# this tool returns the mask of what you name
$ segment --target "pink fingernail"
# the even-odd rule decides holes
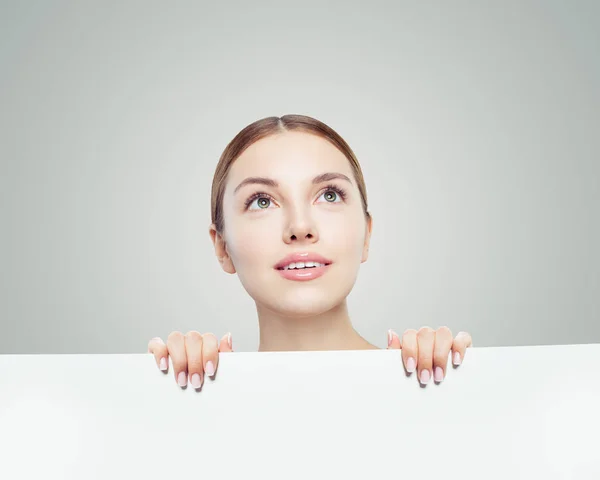
[[[215,372],[215,370],[214,365],[212,361],[208,361],[205,367],[205,371],[208,376],[213,376]]]
[[[192,384],[194,387],[195,388],[200,388],[201,384],[201,379],[199,374],[198,373],[194,373],[192,376]]]
[[[435,381],[438,382],[438,383],[443,381],[443,371],[440,366],[436,367],[434,377]]]
[[[182,371],[182,372],[179,373],[178,378],[178,382],[179,386],[183,387],[187,385],[187,377],[186,373]]]
[[[421,376],[420,380],[422,384],[426,384],[429,382],[430,378],[430,374],[429,370],[425,369],[421,371]]]
[[[455,352],[454,355],[453,363],[456,365],[460,365],[461,363],[461,359],[460,354],[459,352]]]
[[[407,363],[406,367],[408,372],[411,373],[415,371],[416,366],[416,362],[414,358],[413,357],[409,357],[407,361]]]
[[[227,337],[228,344],[230,349],[232,350],[232,338],[231,333],[228,333],[228,339]]]
[[[162,357],[160,361],[160,369],[164,371],[165,370],[167,370],[167,365],[166,358]]]

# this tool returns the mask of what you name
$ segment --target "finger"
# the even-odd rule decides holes
[[[452,347],[453,364],[457,366],[462,364],[467,348],[472,347],[472,339],[470,334],[466,332],[459,332],[454,340]]]
[[[188,331],[185,336],[185,347],[187,360],[188,376],[194,388],[199,389],[202,385],[204,371],[203,356],[203,337],[198,331]]]
[[[402,340],[402,354],[403,362],[408,373],[413,373],[417,367],[418,351],[417,331],[413,329],[408,329],[403,333]]]
[[[224,335],[220,341],[219,346],[219,352],[231,352],[233,351],[232,346],[232,340],[231,333],[226,333],[228,334]]]
[[[389,331],[388,329],[388,345],[387,349],[401,349],[402,347],[401,341],[396,332],[390,329]]]
[[[448,327],[440,327],[435,333],[435,337],[433,357],[434,379],[437,383],[442,382],[445,377],[449,353],[452,347],[453,341],[452,333]]]
[[[435,338],[435,331],[429,327],[423,327],[417,332],[418,352],[418,358],[417,365],[418,377],[421,384],[426,385],[430,380],[432,376],[433,358],[433,354]]]
[[[155,337],[149,341],[148,348],[148,352],[153,354],[156,362],[160,370],[164,371],[168,371],[168,351],[167,346],[164,342],[160,337]]]
[[[202,355],[203,362],[204,366],[204,370],[207,375],[212,377],[215,373],[218,365],[218,341],[215,335],[211,333],[207,333],[202,335],[203,342]]]
[[[174,331],[167,337],[167,345],[169,353],[171,357],[176,382],[183,388],[187,384],[187,360],[184,337],[182,333],[178,331]]]

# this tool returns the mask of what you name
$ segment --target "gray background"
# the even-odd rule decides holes
[[[0,8],[0,353],[145,353],[148,339],[174,331],[232,332],[236,351],[256,351],[259,337],[254,304],[235,277],[221,272],[208,235],[211,178],[222,150],[241,128],[264,116],[298,113],[314,116],[337,130],[357,153],[365,173],[374,226],[371,251],[348,302],[356,329],[376,345],[386,346],[386,330],[448,325],[455,332],[469,330],[477,346],[600,343],[599,166],[600,138],[600,3],[592,1],[405,2],[248,2],[3,2]]]

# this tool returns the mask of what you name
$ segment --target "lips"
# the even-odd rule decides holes
[[[297,252],[299,253],[294,253],[287,256],[277,263],[274,267],[275,269],[280,270],[291,263],[302,262],[309,262],[309,261],[321,263],[327,265],[331,264],[332,261],[320,255],[315,253],[305,252]]]

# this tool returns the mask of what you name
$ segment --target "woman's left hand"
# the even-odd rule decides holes
[[[419,381],[423,384],[429,383],[433,371],[434,380],[439,383],[445,378],[448,356],[452,350],[453,365],[460,365],[464,359],[466,348],[473,346],[470,334],[466,332],[459,332],[454,340],[450,329],[444,326],[434,330],[429,327],[423,327],[418,331],[411,329],[407,329],[401,338],[392,330],[388,330],[388,349],[401,349],[403,362],[407,371],[411,373],[417,370]]]

